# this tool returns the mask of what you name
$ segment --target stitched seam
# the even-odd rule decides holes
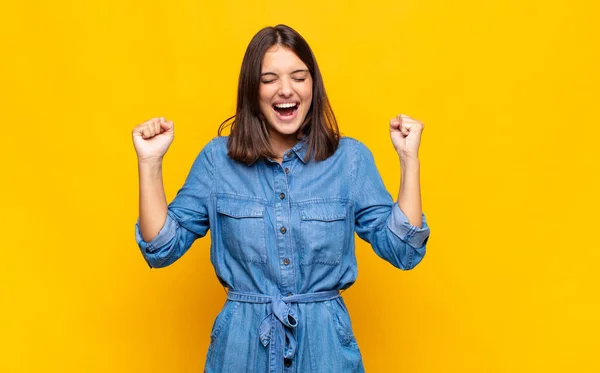
[[[357,171],[356,173],[357,164],[357,160],[358,146],[357,142],[354,142],[353,151],[349,153],[351,157],[351,182],[352,182],[350,190],[350,199],[355,202],[355,196],[356,179]]]
[[[407,266],[408,269],[412,268],[412,264],[414,256],[414,250],[411,246],[407,244],[406,246],[408,246],[405,248],[410,250],[409,255]]]

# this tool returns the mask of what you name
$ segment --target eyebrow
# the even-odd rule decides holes
[[[309,72],[309,70],[307,69],[298,69],[293,71],[289,74],[293,74],[301,72]],[[264,72],[266,73],[262,73],[261,76],[268,75],[273,75],[277,76],[277,74],[273,72]]]

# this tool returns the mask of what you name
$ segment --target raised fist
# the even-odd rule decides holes
[[[424,127],[422,123],[406,115],[401,114],[390,120],[390,135],[394,148],[401,158],[410,157],[418,157],[418,151],[422,132]]]
[[[167,121],[164,117],[151,119],[137,126],[133,129],[132,134],[135,150],[139,161],[156,160],[162,160],[174,138],[174,123],[171,121]]]

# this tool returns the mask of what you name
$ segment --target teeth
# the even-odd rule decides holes
[[[274,105],[275,107],[280,108],[286,108],[295,107],[296,105],[296,103],[280,103],[282,104],[278,104]]]

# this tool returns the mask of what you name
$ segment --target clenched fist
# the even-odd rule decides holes
[[[406,115],[401,114],[390,120],[390,136],[394,147],[401,159],[408,158],[417,158],[422,132],[424,127],[422,123]]]
[[[137,126],[133,129],[132,134],[135,150],[139,161],[157,160],[161,160],[167,151],[174,138],[174,123],[171,121],[167,121],[164,117],[151,119]]]

